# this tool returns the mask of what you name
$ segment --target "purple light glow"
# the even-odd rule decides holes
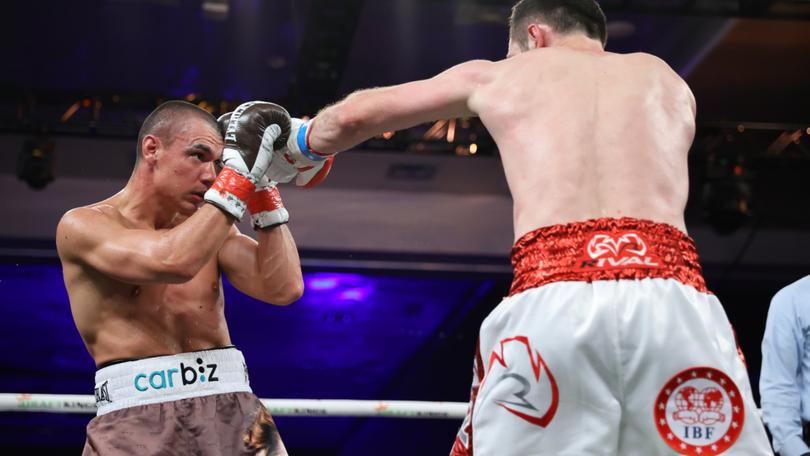
[[[352,301],[363,301],[367,298],[371,291],[369,288],[354,288],[353,289],[349,289],[342,291],[339,295],[340,300]]]
[[[355,288],[368,286],[370,282],[369,278],[358,274],[344,273],[309,273],[305,275],[306,289],[314,291],[326,291],[330,290]]]
[[[314,291],[321,291],[330,290],[336,288],[338,284],[338,279],[335,277],[316,277],[309,280],[306,284],[306,289]]]

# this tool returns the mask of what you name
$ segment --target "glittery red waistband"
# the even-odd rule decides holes
[[[509,296],[553,282],[564,281],[629,280],[647,278],[672,278],[701,292],[709,292],[702,276],[695,244],[691,238],[673,226],[649,221],[629,218],[604,218],[540,228],[524,235],[514,245],[511,254],[514,276]]]

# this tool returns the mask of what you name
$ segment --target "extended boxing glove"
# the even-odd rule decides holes
[[[271,165],[267,172],[268,178],[277,182],[288,182],[294,179],[297,186],[308,188],[314,187],[324,180],[330,171],[333,161],[333,155],[320,154],[309,147],[308,135],[311,122],[296,118],[291,118],[291,132],[284,149],[275,151]]]

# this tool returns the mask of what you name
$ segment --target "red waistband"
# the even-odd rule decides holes
[[[514,276],[509,296],[553,282],[564,281],[628,280],[647,278],[672,278],[701,292],[708,292],[701,270],[694,241],[684,233],[673,226],[649,221],[629,218],[604,218],[540,228],[524,235],[514,245],[511,254]]]

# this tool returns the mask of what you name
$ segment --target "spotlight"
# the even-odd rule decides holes
[[[229,11],[229,0],[203,0],[201,7],[205,16],[210,19],[221,21],[227,19]]]

